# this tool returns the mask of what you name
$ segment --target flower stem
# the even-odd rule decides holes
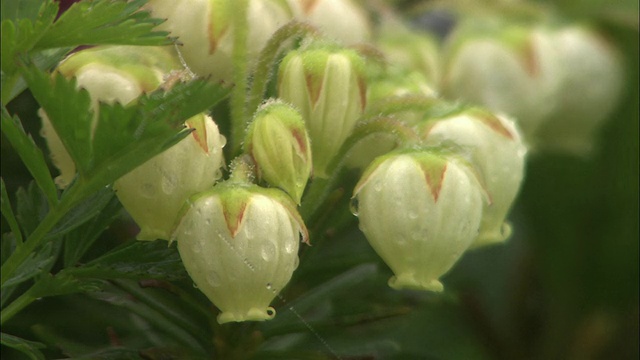
[[[231,132],[231,142],[232,154],[237,154],[240,152],[246,126],[246,120],[245,109],[247,95],[248,73],[247,41],[248,37],[248,23],[247,19],[248,7],[248,0],[238,0],[234,3],[233,10],[233,51],[232,55],[233,61],[233,80],[235,85],[231,95],[231,117],[232,121]]]

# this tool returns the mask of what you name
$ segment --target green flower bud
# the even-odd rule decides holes
[[[202,76],[210,76],[215,80],[231,81],[233,70],[232,58],[234,38],[234,28],[232,20],[234,1],[230,0],[151,0],[146,6],[154,17],[168,19],[157,28],[170,32],[170,36],[176,36],[181,45],[180,51],[186,63],[193,72]],[[276,30],[292,19],[292,13],[284,0],[249,0],[247,14],[249,27],[247,40],[248,60],[254,61],[265,44]]]
[[[283,60],[279,69],[278,87],[279,97],[297,107],[305,120],[311,141],[315,177],[328,178],[327,167],[353,129],[365,106],[366,87],[363,75],[364,60],[352,50],[335,50],[325,46],[290,52]]]
[[[164,76],[181,66],[169,48],[157,47],[113,46],[99,46],[94,48],[83,50],[71,55],[60,64],[56,70],[68,78],[75,77],[78,88],[85,88],[89,93],[94,109],[98,107],[100,102],[108,103],[119,102],[123,104],[127,104],[145,92],[149,92],[158,88],[163,81]],[[55,179],[57,186],[63,189],[73,180],[76,172],[75,165],[69,155],[44,111],[40,109],[38,113],[44,123],[40,134],[46,139],[54,165],[60,170],[61,174]]]
[[[288,282],[298,263],[298,242],[301,235],[306,240],[307,230],[289,197],[278,189],[265,189],[252,185],[241,185],[230,183],[222,183],[209,191],[192,197],[183,208],[184,214],[176,232],[178,248],[185,267],[196,285],[222,312],[218,317],[218,323],[249,321],[260,321],[272,319],[276,312],[269,304]]]
[[[579,26],[573,26],[560,29],[548,35],[554,44],[554,57],[562,76],[557,94],[558,100],[555,108],[549,119],[544,122],[536,133],[536,142],[542,150],[566,152],[581,155],[588,155],[593,148],[595,135],[604,121],[616,106],[620,98],[623,82],[622,65],[619,55],[614,48],[596,33],[587,28]]]
[[[558,88],[561,72],[549,54],[553,54],[555,46],[548,37],[535,29],[519,26],[487,24],[471,24],[461,26],[452,36],[442,87],[443,94],[453,99],[461,99],[477,105],[483,106],[495,112],[505,113],[517,120],[527,139],[531,139],[540,125],[553,110],[558,99]]]
[[[221,176],[221,168],[224,164],[222,149],[226,142],[224,136],[219,133],[217,125],[209,116],[201,114],[188,119],[185,125],[196,130],[182,141],[123,176],[114,183],[114,189],[120,201],[141,229],[136,239],[141,240],[171,239],[178,213],[184,203],[189,197],[212,187]]]
[[[396,275],[389,280],[390,287],[397,289],[407,288],[436,291],[443,291],[443,286],[438,279],[451,268],[477,236],[482,213],[482,201],[481,189],[475,178],[466,167],[456,160],[425,151],[414,151],[406,153],[396,153],[380,157],[368,168],[355,188],[353,195],[358,204],[357,214],[361,229],[371,245]]]
[[[251,155],[258,167],[258,176],[263,178],[272,185],[280,188],[289,194],[298,205],[312,170],[311,147],[304,122],[299,112],[290,106],[278,101],[266,103],[257,111],[247,133],[245,143],[245,151]]]
[[[489,197],[489,202],[484,206],[479,236],[475,240],[472,247],[505,241],[511,233],[510,226],[504,221],[515,199],[524,176],[526,148],[514,123],[505,117],[501,116],[496,116],[488,112],[477,109],[473,109],[454,115],[425,123],[422,127],[422,135],[428,145],[451,147],[458,150],[463,157],[473,165]]]
[[[357,4],[350,0],[287,0],[295,15],[299,20],[308,22],[312,25],[317,27],[327,36],[333,40],[348,45],[366,42],[371,38],[371,25],[367,15]]]

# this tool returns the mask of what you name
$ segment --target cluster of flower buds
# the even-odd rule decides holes
[[[236,28],[238,11],[232,0],[151,0],[145,7],[156,17],[168,19],[158,27],[177,37],[184,62],[195,74],[218,81],[233,79],[234,54],[242,53],[233,37],[242,30],[247,32],[245,65],[252,65],[272,34],[292,19],[304,20],[320,30],[311,38],[303,39],[276,64],[278,72],[268,93],[278,95],[259,106],[245,132],[242,152],[231,165],[231,178],[220,182],[225,138],[208,114],[196,115],[184,124],[195,130],[178,144],[119,179],[113,186],[121,202],[141,228],[138,240],[174,239],[186,268],[196,285],[221,311],[218,322],[271,320],[276,312],[269,305],[288,282],[298,264],[299,240],[308,241],[307,229],[295,205],[304,204],[304,190],[311,177],[329,179],[340,165],[364,170],[351,198],[361,229],[371,245],[394,273],[388,284],[397,289],[444,290],[440,279],[468,249],[505,241],[512,234],[507,219],[524,177],[527,149],[522,133],[538,145],[584,152],[591,146],[589,137],[614,106],[621,84],[620,64],[614,51],[592,31],[584,27],[546,28],[501,23],[461,24],[440,52],[440,45],[426,34],[416,34],[385,15],[372,47],[360,47],[360,52],[346,46],[372,40],[373,28],[364,10],[351,0],[246,0],[247,29]],[[171,53],[162,48],[99,47],[74,54],[63,62],[57,70],[88,90],[96,108],[102,102],[129,103],[141,94],[159,88],[164,75],[183,66]],[[56,164],[63,173],[57,184],[66,186],[76,173],[71,160],[43,113],[44,131]],[[472,107],[439,99],[437,92],[483,107]]]
[[[462,24],[451,37],[442,84],[443,92],[449,97],[462,99],[514,117],[519,123],[528,141],[535,149],[565,152],[580,155],[588,154],[593,146],[595,132],[615,107],[621,91],[622,79],[620,59],[615,50],[594,31],[585,26],[573,25],[558,27],[554,26],[511,24],[503,21],[474,19]]]
[[[233,63],[234,33],[236,32],[232,18],[237,5],[233,0],[191,0],[187,3],[183,1],[169,0],[150,0],[146,7],[154,17],[167,20],[157,28],[169,32],[171,36],[177,37],[180,47],[180,52],[189,69],[196,74],[202,76],[210,76],[215,80],[231,81],[233,72]],[[249,0],[247,12],[248,27],[247,46],[247,56],[252,62],[256,59],[260,51],[274,32],[293,18],[292,13],[286,2],[275,0]]]

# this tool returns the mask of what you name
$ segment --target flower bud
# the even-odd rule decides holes
[[[222,149],[226,142],[224,136],[219,133],[217,125],[208,115],[200,114],[187,120],[186,125],[195,130],[182,141],[141,165],[119,179],[114,184],[114,189],[120,201],[141,229],[136,239],[141,240],[171,239],[178,213],[184,203],[189,197],[212,187],[221,176],[220,170],[223,165],[223,156]]]
[[[305,120],[311,141],[314,171],[314,175],[323,178],[328,178],[327,167],[353,129],[365,106],[366,87],[363,74],[364,60],[353,51],[316,47],[291,52],[283,59],[279,69],[278,87],[279,97],[297,107]]]
[[[298,111],[283,102],[275,101],[263,105],[256,113],[247,133],[245,143],[245,151],[251,155],[258,167],[258,176],[263,178],[272,185],[280,188],[289,194],[298,205],[312,170],[311,145],[305,127],[304,121]]]
[[[444,118],[430,121],[422,125],[422,135],[427,145],[446,147],[452,147],[469,162],[473,165],[489,197],[489,202],[484,206],[479,236],[475,239],[472,247],[501,242],[507,239],[511,233],[510,228],[505,219],[520,187],[524,174],[526,148],[514,123],[505,117],[493,115],[489,112],[478,109],[474,109]]]
[[[365,42],[369,40],[371,36],[371,25],[367,15],[357,4],[350,0],[287,0],[295,15],[299,20],[308,22],[312,25],[317,27],[327,36],[333,40],[348,45]]]
[[[444,290],[439,278],[450,269],[474,240],[477,235],[482,213],[482,200],[481,189],[472,173],[460,162],[434,153],[416,150],[405,153],[393,153],[376,159],[365,172],[354,190],[354,197],[358,205],[357,215],[360,222],[360,227],[371,245],[395,274],[388,282],[393,289],[407,288],[436,291]]]
[[[464,100],[476,105],[481,105],[495,112],[505,113],[517,120],[527,139],[531,140],[537,129],[553,110],[558,96],[557,90],[561,74],[551,55],[556,50],[549,38],[535,29],[522,26],[484,23],[463,25],[452,35],[442,87],[443,93],[450,98]]]
[[[181,46],[180,51],[186,63],[193,72],[202,76],[210,76],[215,80],[231,81],[233,70],[232,56],[234,43],[234,26],[232,21],[233,7],[237,5],[231,0],[152,0],[145,6],[155,17],[168,19],[157,28],[169,32],[171,36],[176,36]],[[292,18],[291,12],[285,1],[271,0],[249,0],[247,12],[248,21],[247,54],[249,60],[253,61],[274,32]]]
[[[594,144],[594,136],[603,122],[616,106],[620,97],[623,81],[622,67],[619,55],[612,46],[594,32],[585,27],[571,26],[556,31],[548,35],[552,40],[555,50],[555,60],[562,76],[557,95],[558,99],[555,109],[548,119],[541,125],[536,135],[536,141],[542,150],[566,152],[581,155],[588,155]]]
[[[290,199],[278,189],[265,189],[252,185],[242,185],[223,183],[210,190],[192,197],[183,208],[184,215],[176,231],[179,253],[187,270],[195,284],[221,311],[217,318],[220,324],[233,321],[260,321],[272,319],[276,312],[269,304],[288,282],[298,263],[298,242],[301,235],[306,240],[307,232],[305,226]]]
[[[88,91],[92,101],[93,108],[97,109],[100,102],[108,103],[119,102],[123,104],[127,104],[145,92],[154,91],[163,81],[163,77],[174,69],[178,69],[180,65],[169,49],[160,47],[112,46],[100,46],[80,51],[71,55],[62,62],[56,70],[67,78],[76,77],[77,88],[83,88]],[[40,134],[46,139],[54,165],[60,170],[61,174],[55,180],[59,188],[65,188],[73,179],[76,172],[75,165],[44,111],[40,109],[38,113],[44,123]]]

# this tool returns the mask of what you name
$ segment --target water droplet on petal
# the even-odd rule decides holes
[[[359,207],[359,202],[357,198],[352,198],[350,202],[350,210],[353,215],[357,217],[359,215],[358,211],[359,211],[358,205]]]
[[[274,244],[270,242],[268,242],[262,247],[261,252],[261,256],[265,261],[269,261],[274,257],[276,249]]]

